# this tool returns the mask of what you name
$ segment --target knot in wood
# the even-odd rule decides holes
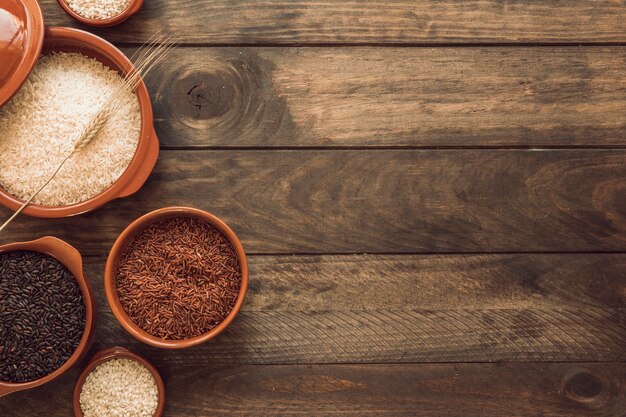
[[[170,98],[170,111],[189,120],[199,121],[218,118],[223,116],[233,109],[239,88],[234,86],[229,74],[202,71],[183,74],[173,82],[173,88],[174,93]]]
[[[239,50],[226,48],[213,50],[194,59],[175,61],[159,85],[159,91],[154,95],[155,125],[164,145],[178,145],[183,142],[204,145],[211,144],[215,145],[255,143],[266,143],[273,136],[280,136],[289,144],[293,143],[293,128],[290,124],[291,118],[286,108],[286,102],[274,90],[272,74],[273,63],[265,60],[249,50]],[[291,132],[287,136],[281,130]]]
[[[197,106],[201,106],[205,105],[209,103],[211,98],[211,93],[204,85],[200,84],[201,85],[194,85],[188,93],[187,92],[188,99],[192,105]]]
[[[581,369],[567,373],[563,380],[563,394],[568,398],[579,403],[583,404],[589,408],[594,409],[600,408],[606,404],[610,396],[611,388],[610,383],[604,379],[601,375],[596,375],[588,370],[579,370]]]
[[[570,379],[566,381],[566,390],[570,395],[570,396],[586,400],[600,395],[603,389],[603,382],[597,377],[588,372],[581,372],[573,375]]]

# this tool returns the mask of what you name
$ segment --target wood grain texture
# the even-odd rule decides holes
[[[39,235],[52,234],[76,244],[84,254],[105,255],[125,226],[145,212],[170,205],[190,205],[212,212],[232,226],[249,253],[431,253],[435,252],[622,251],[626,242],[626,151],[584,150],[537,151],[433,150],[424,151],[390,150],[376,152],[355,150],[331,151],[171,151],[163,152],[151,179],[138,194],[86,215],[53,221],[19,217],[0,238],[0,242],[27,240]],[[2,215],[9,216],[8,210],[2,209]]]
[[[348,416],[376,416],[517,417],[622,417],[626,411],[626,365],[622,363],[596,364],[556,364],[530,363],[522,364],[349,365],[269,366],[159,367],[165,381],[167,400],[165,415],[173,417],[243,416],[318,416],[325,415]],[[5,417],[19,417],[44,414],[51,417],[72,415],[70,398],[77,371],[72,371],[55,382],[31,391],[22,392],[0,399],[0,413]]]
[[[396,306],[385,309],[366,311],[276,311],[250,312],[243,310],[232,325],[214,341],[179,353],[155,348],[146,348],[123,331],[108,310],[100,313],[101,324],[95,347],[118,345],[148,351],[156,364],[170,364],[203,366],[208,358],[216,364],[301,364],[324,363],[422,363],[445,362],[513,362],[546,361],[570,362],[587,361],[626,361],[626,313],[618,309],[522,309],[404,310]]]
[[[487,147],[624,146],[626,134],[626,47],[592,47],[574,48],[553,47],[545,48],[184,48],[176,50],[146,81],[152,94],[157,132],[165,147],[311,147],[372,146]],[[124,49],[130,56],[134,49]]]
[[[605,307],[616,308],[626,306],[626,254],[517,254],[513,255],[400,255],[284,256],[253,256],[249,258],[251,280],[245,306],[246,311],[320,311],[375,310],[396,307],[407,309],[481,309],[520,308],[533,309]],[[95,276],[100,277],[102,268],[98,265],[94,271]]]
[[[141,11],[122,26],[96,32],[116,42],[141,42],[156,30],[165,30],[181,34],[184,42],[220,44],[240,43],[259,44],[328,43],[392,43],[417,44],[457,43],[588,42],[626,42],[626,8],[622,0],[575,0],[459,1],[398,0],[394,1],[363,0],[359,1],[316,0],[281,1],[267,0],[232,1],[222,0],[151,0],[144,3]],[[60,10],[55,0],[42,0],[47,25],[78,25]]]
[[[621,309],[626,299],[626,278],[623,273],[626,255],[588,255],[363,256],[250,256],[251,285],[242,312],[232,325],[215,340],[196,348],[180,351],[165,351],[144,346],[126,333],[111,314],[104,296],[102,279],[103,259],[86,258],[87,275],[95,287],[99,319],[95,347],[122,345],[145,352],[159,365],[203,365],[209,357],[212,364],[381,363],[556,360],[561,361],[603,361],[626,360],[626,312]]]
[[[98,316],[95,342],[87,359],[100,348],[118,345],[132,348],[159,366],[167,386],[166,416],[413,416],[626,417],[626,142],[626,3],[622,0],[488,1],[397,1],[147,0],[139,14],[114,29],[88,29],[119,45],[128,55],[157,30],[181,34],[182,46],[146,80],[154,104],[155,124],[164,150],[149,182],[138,194],[77,218],[53,220],[19,218],[0,238],[0,244],[53,234],[74,244],[85,256],[86,273],[95,288]],[[139,343],[124,331],[106,305],[102,280],[105,256],[122,229],[142,213],[168,205],[190,205],[209,210],[226,221],[239,234],[250,257],[250,289],[241,314],[223,334],[202,346],[182,351],[164,351]],[[49,385],[0,399],[0,417],[71,415],[72,387],[83,364]],[[77,26],[53,0],[41,0],[47,25]]]

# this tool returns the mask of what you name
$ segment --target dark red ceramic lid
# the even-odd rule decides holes
[[[4,105],[19,89],[30,74],[40,54],[43,42],[44,32],[43,16],[37,0],[0,0],[0,106]]]

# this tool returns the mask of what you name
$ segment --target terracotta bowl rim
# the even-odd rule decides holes
[[[135,352],[120,346],[116,346],[102,349],[95,353],[83,370],[80,374],[74,386],[73,395],[73,407],[75,417],[83,417],[82,409],[80,407],[80,394],[85,381],[88,375],[98,366],[113,359],[118,359],[123,358],[137,361],[148,369],[154,378],[157,385],[158,397],[157,407],[153,417],[159,417],[163,414],[165,403],[165,386],[162,377],[156,368],[146,359]]]
[[[104,275],[105,293],[107,301],[114,315],[127,332],[140,341],[155,347],[170,349],[177,349],[195,346],[214,338],[230,325],[241,309],[247,292],[249,276],[247,258],[243,247],[239,239],[229,226],[217,217],[209,212],[196,208],[180,206],[167,207],[152,211],[138,218],[125,228],[114,244],[107,258]],[[234,248],[238,256],[241,270],[241,284],[235,304],[224,320],[215,327],[204,334],[190,338],[181,340],[162,339],[151,335],[133,322],[123,308],[118,297],[115,283],[117,270],[117,261],[135,235],[151,224],[159,220],[174,217],[191,217],[203,220],[215,227],[225,235]]]
[[[123,22],[136,13],[141,7],[144,0],[131,0],[126,8],[118,14],[112,17],[105,19],[93,19],[82,16],[73,10],[71,8],[66,0],[57,0],[60,6],[69,16],[83,24],[94,27],[109,27],[117,25]]]
[[[95,333],[96,307],[93,289],[83,270],[82,256],[73,246],[62,240],[52,236],[45,236],[31,241],[11,243],[0,246],[0,254],[15,251],[31,251],[45,254],[52,257],[64,265],[72,274],[78,283],[82,293],[86,312],[85,326],[78,346],[68,360],[60,367],[51,373],[33,381],[21,383],[13,383],[0,381],[0,396],[14,392],[32,388],[42,385],[55,379],[74,366],[84,356],[91,344]],[[44,250],[36,249],[42,245],[49,245],[52,249]],[[6,387],[6,392],[2,392],[2,386]]]
[[[140,79],[135,92],[139,104],[141,116],[141,127],[139,140],[133,156],[125,170],[115,182],[98,194],[84,201],[63,206],[46,206],[31,204],[24,209],[23,214],[34,217],[53,218],[69,217],[85,213],[94,210],[111,201],[132,194],[134,191],[127,194],[127,188],[138,178],[148,177],[155,164],[148,164],[145,160],[148,156],[152,145],[155,140],[158,154],[158,140],[154,132],[153,119],[153,112],[149,95],[143,79]],[[136,69],[131,61],[116,47],[105,40],[93,34],[79,29],[64,27],[46,27],[43,50],[46,50],[48,41],[57,41],[65,39],[83,45],[87,48],[97,51],[115,64],[114,70],[125,72]],[[23,200],[17,198],[0,186],[0,203],[12,210],[16,210],[23,204]]]

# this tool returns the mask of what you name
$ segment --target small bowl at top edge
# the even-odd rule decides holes
[[[80,396],[84,382],[89,374],[98,366],[112,359],[116,359],[123,358],[135,360],[145,366],[150,372],[154,378],[157,385],[158,395],[158,402],[154,417],[161,417],[165,406],[165,388],[164,383],[159,373],[155,367],[143,357],[123,347],[115,346],[117,347],[106,348],[99,351],[94,355],[79,376],[75,385],[73,393],[73,407],[75,417],[84,417],[80,405]]]
[[[94,337],[96,308],[92,287],[83,273],[83,266],[81,254],[72,246],[58,238],[47,236],[33,241],[8,244],[0,246],[0,253],[25,250],[43,253],[53,257],[63,264],[72,274],[78,283],[83,295],[86,312],[85,327],[79,345],[70,358],[59,368],[53,372],[41,378],[25,383],[10,383],[0,381],[0,397],[11,393],[36,387],[42,385],[55,379],[79,362],[88,350]]]
[[[231,324],[237,315],[244,301],[247,290],[249,274],[246,254],[240,241],[234,232],[225,223],[215,216],[205,211],[189,207],[167,207],[147,213],[133,222],[123,231],[114,244],[107,258],[104,277],[106,299],[114,315],[127,332],[140,341],[156,347],[168,349],[177,349],[195,346],[203,343],[215,337]],[[239,261],[241,272],[241,283],[238,296],[232,309],[223,321],[206,333],[191,338],[180,340],[161,339],[150,334],[134,323],[123,308],[119,300],[116,287],[117,268],[121,258],[132,239],[147,227],[157,221],[177,217],[191,217],[205,221],[223,233],[233,246]]]
[[[68,4],[67,0],[57,0],[61,8],[69,15],[76,20],[83,24],[94,27],[110,27],[115,26],[123,22],[139,11],[142,5],[144,0],[131,0],[128,6],[119,14],[110,18],[104,19],[93,19],[82,16],[74,11]]]

